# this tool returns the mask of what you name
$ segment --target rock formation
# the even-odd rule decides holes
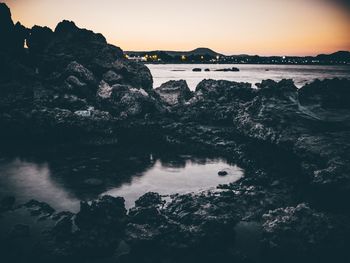
[[[159,94],[160,98],[164,101],[164,103],[171,105],[169,106],[174,106],[180,104],[182,104],[189,100],[192,96],[192,93],[189,88],[185,80],[180,80],[178,81],[170,81],[163,84],[158,88],[154,90]]]
[[[161,113],[165,109],[152,89],[152,77],[148,68],[141,64],[129,61],[123,57],[123,51],[119,48],[108,44],[103,36],[88,30],[78,28],[73,22],[65,21],[60,22],[54,31],[46,27],[35,26],[31,29],[26,29],[28,36],[19,40],[22,44],[21,52],[13,50],[13,54],[6,51],[13,46],[13,42],[18,41],[18,28],[14,26],[8,8],[2,3],[1,38],[3,42],[1,49],[1,68],[3,72],[0,84],[1,100],[1,113],[0,122],[2,127],[8,127],[1,132],[6,136],[30,136],[50,139],[51,135],[57,136],[59,133],[63,140],[82,138],[86,135],[90,138],[100,133],[100,139],[118,140],[113,131],[114,123],[132,118],[143,118],[147,115]],[[24,49],[24,38],[29,48]]]
[[[82,202],[79,213],[56,212],[48,204],[33,200],[23,205],[17,204],[14,197],[3,198],[0,204],[1,219],[18,217],[29,220],[27,224],[8,221],[9,234],[0,238],[0,252],[10,262],[87,262],[104,260],[110,262],[305,262],[349,262],[349,241],[350,153],[350,135],[349,80],[334,80],[316,81],[298,90],[292,80],[273,81],[265,79],[254,90],[249,83],[240,83],[221,80],[203,80],[192,93],[184,81],[170,81],[153,91],[151,74],[145,65],[126,60],[121,49],[108,44],[103,36],[77,27],[73,22],[65,21],[58,24],[55,30],[38,26],[28,29],[12,22],[9,10],[4,4],[0,4],[0,143],[15,149],[27,144],[48,146],[73,144],[77,148],[86,144],[130,147],[152,141],[165,147],[187,149],[208,154],[212,153],[230,156],[245,169],[245,176],[237,182],[199,193],[172,196],[166,203],[158,193],[149,193],[140,198],[130,210],[126,211],[123,198],[104,196],[90,203]],[[254,226],[254,239],[247,251],[242,248],[242,226]],[[86,177],[82,182],[100,185],[103,180]],[[258,260],[250,255],[253,250],[258,252]],[[38,242],[27,242],[29,236]]]

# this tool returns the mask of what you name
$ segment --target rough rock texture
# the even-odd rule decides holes
[[[305,181],[309,181],[317,196],[321,198],[327,195],[332,195],[331,200],[322,200],[322,205],[326,205],[325,201],[339,205],[345,205],[344,200],[349,197],[350,193],[349,161],[350,157],[350,135],[349,131],[350,125],[350,111],[340,103],[338,108],[334,106],[330,109],[324,106],[322,99],[313,99],[314,103],[309,102],[308,106],[299,102],[299,93],[305,102],[307,96],[305,91],[309,86],[304,87],[298,92],[292,81],[285,80],[278,83],[271,81],[263,81],[260,85],[255,98],[239,109],[233,117],[233,122],[239,133],[252,139],[269,143],[285,149],[295,154],[301,161],[302,171]],[[349,86],[349,80],[334,80],[334,84],[340,88],[334,90],[340,97],[347,96],[348,90],[341,87]],[[320,90],[320,94],[325,94],[325,86],[330,85],[328,80],[312,84],[314,93],[316,84]],[[327,99],[334,101],[331,96]]]
[[[109,142],[118,140],[116,124],[122,120],[137,118],[142,119],[151,114],[157,114],[166,108],[159,103],[159,99],[152,89],[152,77],[147,67],[141,64],[126,60],[121,49],[108,44],[103,36],[88,30],[78,28],[73,22],[65,21],[59,23],[54,31],[46,27],[35,26],[31,29],[25,29],[30,33],[18,40],[19,25],[14,26],[8,8],[2,3],[1,29],[0,36],[3,44],[0,48],[1,63],[0,100],[0,122],[2,127],[8,127],[0,132],[6,136],[19,138],[26,136],[50,140],[58,135],[63,139],[78,139],[83,141],[99,143],[104,140]],[[21,46],[20,51],[6,52],[12,46]],[[24,39],[26,39],[28,49],[24,50]],[[14,45],[15,40],[23,44]],[[85,135],[93,140],[84,138]]]
[[[164,102],[172,106],[174,106],[178,104],[182,104],[189,100],[192,96],[192,93],[189,88],[185,80],[181,80],[177,81],[170,81],[163,84],[158,88],[154,89],[159,95]]]
[[[159,145],[167,150],[188,149],[196,153],[214,154],[231,158],[245,169],[245,176],[237,182],[219,186],[214,190],[168,197],[166,203],[158,193],[149,193],[137,200],[134,207],[126,211],[123,198],[104,196],[94,201],[81,203],[81,210],[75,214],[67,212],[56,213],[48,204],[33,200],[23,205],[16,205],[14,196],[5,198],[0,202],[0,226],[6,226],[6,235],[0,235],[0,252],[10,262],[165,262],[289,262],[349,262],[349,243],[350,152],[350,110],[348,105],[350,80],[334,80],[316,81],[298,90],[291,80],[274,81],[270,80],[262,81],[255,90],[249,83],[240,83],[221,80],[203,80],[192,94],[184,81],[173,81],[164,84],[156,90],[152,90],[152,77],[146,66],[126,60],[119,48],[108,44],[103,36],[77,27],[73,22],[62,21],[53,32],[48,28],[36,26],[29,30],[12,22],[10,12],[4,4],[0,5],[0,142],[9,144],[13,150],[26,144],[37,146],[74,144],[78,151],[85,151],[81,144],[121,146],[126,152],[136,146]],[[117,178],[110,175],[111,171],[99,170],[92,159],[87,168],[77,164],[62,168],[73,171],[79,166],[78,181],[96,189]],[[155,162],[148,155],[137,162],[140,167],[151,167]],[[137,173],[139,167],[122,159],[124,165],[130,165],[129,173]],[[84,172],[96,167],[93,175]],[[254,239],[244,233],[254,232]],[[120,164],[110,163],[111,170]],[[26,39],[28,49],[22,48]],[[71,178],[59,178],[66,182]]]
[[[266,255],[271,262],[316,262],[327,262],[331,261],[346,262],[350,259],[349,255],[345,251],[350,248],[349,243],[350,239],[344,235],[348,230],[349,226],[344,222],[340,222],[326,214],[315,211],[303,203],[293,207],[281,208],[271,211],[263,216],[263,230],[264,244],[266,247]]]
[[[350,107],[349,103],[350,99],[350,92],[349,87],[347,82],[339,79],[332,80],[316,81],[310,84],[306,85],[298,92],[300,104],[307,106],[318,105],[323,108],[330,109],[347,109]]]

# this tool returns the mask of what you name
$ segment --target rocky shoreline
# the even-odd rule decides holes
[[[0,71],[0,142],[5,147],[21,148],[28,144],[44,148],[74,144],[74,147],[117,147],[126,148],[138,145],[159,144],[168,149],[187,149],[203,153],[214,153],[231,157],[247,171],[245,177],[229,185],[221,185],[215,190],[176,196],[165,202],[158,193],[149,193],[140,198],[128,212],[125,207],[123,198],[106,196],[89,203],[82,202],[79,213],[57,212],[47,204],[33,200],[25,204],[16,204],[15,197],[4,198],[0,204],[0,219],[8,223],[8,229],[0,237],[0,251],[8,262],[278,262],[349,262],[350,236],[349,216],[350,176],[350,81],[337,79],[314,82],[297,90],[292,80],[262,81],[255,90],[249,83],[209,80],[203,80],[192,93],[184,81],[170,81],[153,90],[151,73],[145,65],[125,60],[122,49],[108,44],[103,36],[77,27],[73,22],[65,21],[58,24],[55,30],[38,26],[28,29],[18,23],[13,25],[9,8],[0,3]]]

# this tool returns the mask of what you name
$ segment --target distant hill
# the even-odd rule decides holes
[[[142,56],[146,54],[163,53],[167,54],[167,55],[175,57],[176,56],[209,56],[213,57],[220,56],[225,56],[221,54],[212,50],[212,49],[200,47],[201,48],[197,48],[191,51],[162,51],[158,50],[154,51],[126,51],[124,52],[128,55],[138,55]]]
[[[340,51],[330,54],[323,54],[316,56],[316,60],[317,59],[321,61],[330,61],[328,62],[335,61],[333,62],[340,61],[350,61],[350,52],[348,51]]]
[[[332,65],[350,65],[350,51],[340,51],[330,54],[322,54],[315,56],[307,56],[303,57],[299,56],[263,56],[242,54],[238,55],[231,55],[227,56],[214,51],[208,48],[201,47],[190,51],[127,51],[124,53],[130,57],[130,59],[139,60],[149,63],[203,63],[242,64],[309,64]]]

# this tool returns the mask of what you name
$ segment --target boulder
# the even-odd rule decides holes
[[[124,203],[125,203],[124,199],[121,197],[104,196],[99,199],[94,201],[90,204],[85,202],[81,202],[80,210],[77,214],[75,220],[75,224],[82,230],[102,227],[103,228],[109,228],[110,231],[118,231],[122,229],[126,218],[126,211]]]
[[[121,75],[124,79],[123,84],[129,84],[134,87],[138,89],[142,88],[143,89],[147,91],[151,90],[153,87],[153,79],[149,69],[143,64],[128,60],[124,59],[119,59],[121,60],[115,60],[112,66],[113,70],[116,73]]]
[[[176,106],[174,105],[182,104],[189,100],[193,95],[188,86],[185,80],[181,80],[177,81],[169,81],[163,84],[158,88],[154,89],[159,95],[162,100],[166,103],[171,106]]]
[[[119,84],[121,84],[123,80],[123,77],[119,74],[112,70],[110,70],[105,73],[104,74],[102,78],[105,81],[110,85]]]
[[[350,105],[350,98],[349,81],[342,79],[335,79],[333,80],[325,80],[321,81],[317,80],[311,83],[306,85],[300,89],[299,88],[298,94],[299,100],[301,104],[306,106],[311,105],[318,105],[323,108],[330,109],[349,109]]]

